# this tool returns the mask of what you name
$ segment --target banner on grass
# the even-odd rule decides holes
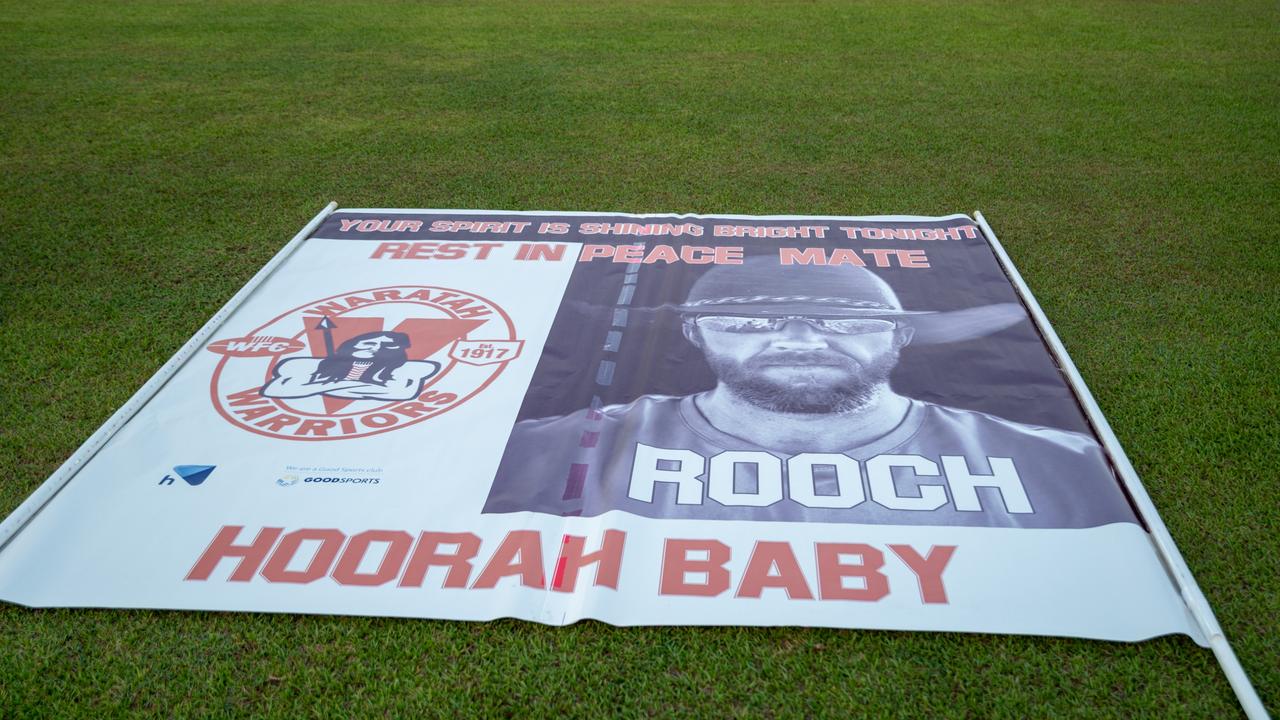
[[[0,598],[31,606],[141,607],[384,615],[480,620],[510,616],[559,625],[590,617],[619,625],[701,624],[789,625],[1046,634],[1129,640],[1182,632],[1204,642],[1077,401],[980,228],[968,217],[762,217],[351,210],[331,213],[217,328],[0,551]]]

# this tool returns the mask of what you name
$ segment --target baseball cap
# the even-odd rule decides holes
[[[890,319],[915,328],[914,342],[918,344],[953,342],[983,336],[1011,326],[1027,317],[1018,303],[1004,303],[952,311],[906,310],[889,284],[865,267],[854,266],[782,265],[775,256],[746,257],[740,265],[717,265],[695,280],[684,303],[675,307],[682,313],[695,315],[800,316],[819,318],[869,317]]]

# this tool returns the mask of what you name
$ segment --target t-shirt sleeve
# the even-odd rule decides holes
[[[1003,442],[994,443],[1003,446],[988,454],[1006,454],[1013,459],[1028,494],[1036,517],[1030,526],[1069,528],[1092,527],[1118,522],[1136,523],[1137,519],[1099,444],[1087,435],[1055,429],[1032,426],[1020,426],[1004,421],[999,422],[1005,426]]]

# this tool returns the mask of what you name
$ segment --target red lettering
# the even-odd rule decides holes
[[[853,250],[845,248],[835,248],[832,253],[830,265],[837,266],[846,264],[861,267],[865,267],[865,263]]]
[[[900,266],[906,268],[926,268],[931,267],[929,263],[924,250],[898,250],[896,252]]]
[[[412,544],[412,537],[405,531],[369,530],[352,536],[333,571],[332,576],[340,585],[361,586],[376,586],[385,584],[398,575]],[[377,569],[371,573],[359,573],[358,568],[372,543],[387,543],[387,549]]]
[[[712,247],[694,246],[682,246],[680,253],[681,260],[689,264],[710,264],[715,262],[715,251]]]
[[[535,261],[544,260],[558,261],[562,259],[566,246],[543,243],[523,243],[518,248],[514,259]],[[539,232],[546,232],[541,228]]]
[[[614,255],[613,262],[632,263],[642,263],[643,257],[644,247],[639,245],[621,245],[616,247]]]
[[[878,550],[863,543],[815,543],[817,559],[820,597],[824,600],[835,600],[876,601],[888,594],[888,580],[879,570],[884,564],[883,554]],[[863,578],[864,586],[860,588],[844,587],[843,579],[848,577]],[[853,564],[841,562],[841,555],[859,555],[861,563]]]
[[[522,586],[537,588],[545,587],[542,562],[541,541],[539,532],[532,530],[516,530],[508,533],[491,558],[471,589],[484,589],[493,588],[501,578],[519,575]]]
[[[731,557],[730,548],[723,543],[713,540],[681,539],[666,539],[664,550],[659,593],[663,595],[718,596],[730,587],[730,574],[723,566]],[[688,582],[688,573],[706,574],[706,582]],[[706,553],[706,559],[694,559],[689,556],[691,552]]]
[[[956,546],[932,546],[928,555],[923,557],[911,546],[890,544],[889,548],[916,574],[923,602],[927,604],[947,604],[948,600],[942,580],[942,574],[954,553]]]
[[[680,257],[672,246],[668,245],[655,245],[642,262],[646,264],[652,264],[661,261],[669,264],[674,263],[679,261]]]
[[[595,259],[611,257],[615,251],[615,246],[609,245],[585,244],[580,253],[579,262],[587,262]]]
[[[259,387],[255,387],[246,390],[227,395],[226,400],[230,406],[253,405],[268,403],[270,402],[261,396]]]
[[[266,415],[270,415],[276,411],[273,405],[260,405],[252,407],[239,409],[234,409],[231,411],[245,420],[251,420]]]
[[[761,541],[756,543],[741,580],[736,596],[759,598],[766,587],[777,587],[785,589],[789,599],[814,599],[797,561],[788,543]]]
[[[490,314],[491,310],[486,307],[475,305],[458,309],[454,309],[454,313],[461,318],[469,318],[486,315]]]
[[[302,418],[282,413],[254,423],[255,426],[262,427],[272,432],[278,432],[284,429],[285,426],[296,424],[300,422]]]
[[[378,244],[370,258],[373,259],[381,259],[388,256],[392,259],[404,259],[411,244],[404,242],[384,242]]]
[[[345,535],[337,529],[301,529],[285,535],[261,571],[262,576],[270,582],[304,584],[312,582],[327,575],[345,540]],[[319,541],[320,545],[304,570],[287,570],[288,566],[304,541]]]
[[[467,254],[467,243],[463,242],[443,242],[433,256],[437,260],[456,260]]]
[[[406,402],[392,408],[392,411],[410,418],[416,418],[434,411],[424,404],[419,402]]]
[[[383,428],[391,426],[399,422],[399,418],[392,414],[388,413],[372,413],[367,415],[361,416],[360,422],[370,428]]]
[[[305,436],[310,435],[322,437],[328,436],[328,431],[336,425],[335,421],[327,420],[312,420],[308,419],[302,421],[300,425],[294,431],[294,436]]]
[[[571,535],[564,535],[561,549],[552,583],[552,590],[563,592],[574,592],[579,572],[588,565],[597,564],[593,585],[609,587],[616,590],[618,581],[625,538],[625,533],[617,530],[605,530],[600,550],[584,555],[585,538]]]
[[[419,400],[437,405],[444,405],[455,401],[457,398],[456,394],[450,393],[442,393],[434,390],[430,390],[419,396]]]
[[[826,261],[825,252],[822,248],[812,247],[801,250],[796,248],[782,247],[779,251],[780,264],[784,265],[803,264],[825,265]]]
[[[743,252],[743,248],[735,246],[719,246],[716,248],[715,261],[716,264],[729,264],[738,265],[742,264]]]
[[[308,309],[306,313],[310,315],[321,316],[325,316],[339,314],[346,312],[347,308],[339,302],[331,301],[326,303],[318,305]]]
[[[427,570],[433,566],[442,566],[448,568],[442,587],[447,588],[465,588],[472,570],[471,560],[477,555],[481,544],[480,538],[472,533],[422,532],[412,555],[398,584],[401,587],[419,587],[423,584]],[[440,553],[439,549],[441,545],[458,545],[455,553]]]
[[[265,527],[260,530],[254,540],[248,545],[234,545],[235,540],[244,526],[222,526],[184,580],[207,580],[220,561],[225,558],[240,558],[240,561],[229,577],[228,581],[249,582],[284,529],[276,527]]]
[[[474,259],[481,260],[487,259],[491,250],[502,246],[502,243],[477,243],[472,246],[478,249]]]
[[[891,267],[890,256],[894,255],[895,251],[891,249],[865,248],[862,252],[872,257],[876,267]]]
[[[404,258],[413,260],[428,259],[433,257],[439,245],[438,243],[424,242],[411,243],[411,248]]]

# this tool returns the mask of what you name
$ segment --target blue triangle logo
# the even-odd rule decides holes
[[[214,471],[216,466],[208,465],[180,465],[174,467],[174,471],[186,481],[189,485],[196,486],[202,484],[209,476]]]

